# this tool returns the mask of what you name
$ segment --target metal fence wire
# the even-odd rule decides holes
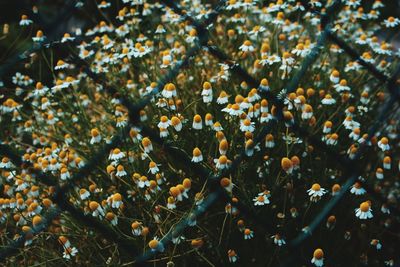
[[[143,136],[147,136],[154,142],[158,144],[173,158],[178,159],[199,176],[204,178],[207,182],[210,192],[202,204],[198,206],[176,225],[170,229],[160,242],[164,247],[171,241],[174,236],[179,235],[192,221],[206,212],[210,206],[219,201],[228,202],[235,207],[246,217],[254,222],[258,231],[270,235],[279,232],[270,220],[261,217],[256,214],[241,201],[233,201],[227,191],[221,187],[219,182],[222,177],[232,175],[246,156],[244,151],[233,160],[231,165],[228,169],[215,174],[202,165],[194,164],[186,153],[169,142],[159,137],[158,133],[152,129],[140,123],[139,113],[163,87],[167,83],[177,77],[181,70],[190,65],[192,60],[203,48],[221,62],[229,65],[229,70],[258,90],[258,93],[274,105],[276,109],[273,119],[266,124],[254,138],[254,147],[281,121],[288,124],[293,132],[297,133],[300,137],[305,138],[318,149],[326,153],[327,157],[340,163],[344,174],[339,179],[342,183],[340,193],[334,196],[308,226],[307,230],[300,233],[293,239],[288,241],[287,249],[291,251],[291,256],[283,262],[281,266],[292,266],[297,261],[301,261],[300,248],[305,241],[314,231],[349,190],[350,186],[356,181],[363,169],[359,160],[366,150],[366,143],[373,137],[388,115],[400,102],[400,91],[396,83],[400,70],[400,65],[393,75],[389,77],[370,63],[366,62],[351,46],[332,31],[332,22],[337,11],[341,10],[342,0],[337,0],[329,5],[324,13],[320,13],[307,1],[300,1],[306,11],[321,18],[322,30],[316,45],[303,61],[300,67],[285,86],[287,94],[295,91],[307,70],[317,59],[322,48],[330,41],[336,44],[352,58],[365,68],[379,81],[380,85],[385,85],[390,95],[389,99],[381,109],[379,114],[368,131],[368,139],[359,148],[355,157],[351,159],[337,153],[319,139],[312,135],[293,120],[289,121],[283,115],[284,102],[282,98],[263,88],[258,80],[254,79],[248,72],[233,60],[219,48],[209,44],[209,31],[218,16],[224,9],[227,1],[219,1],[215,8],[200,21],[193,18],[174,1],[170,0],[160,1],[180,15],[182,20],[190,23],[196,28],[199,39],[187,53],[183,60],[179,61],[168,73],[157,81],[157,87],[148,95],[134,105],[127,96],[122,95],[102,77],[91,70],[89,64],[76,55],[71,55],[71,61],[82,67],[83,71],[95,82],[103,87],[110,95],[118,96],[119,100],[129,110],[129,123],[118,134],[114,136],[110,143],[99,149],[86,165],[77,172],[69,182],[60,186],[56,183],[57,179],[48,174],[39,171],[30,166],[32,172],[45,184],[57,188],[52,196],[52,201],[58,205],[50,209],[43,217],[42,223],[33,227],[31,232],[23,233],[15,240],[0,250],[0,261],[4,261],[9,257],[19,252],[19,248],[23,247],[26,239],[47,229],[53,220],[63,212],[68,212],[83,224],[117,244],[126,258],[131,260],[134,265],[142,265],[157,254],[158,250],[149,250],[141,255],[134,242],[124,237],[112,228],[105,225],[93,217],[85,214],[68,201],[67,195],[73,186],[73,182],[89,175],[96,165],[110,150],[118,145],[128,134],[132,126],[138,127]],[[9,158],[16,166],[29,165],[29,162],[24,162],[20,153],[5,143],[0,142],[0,154]],[[386,202],[384,197],[369,187],[366,183],[362,185],[374,199],[382,203]],[[36,51],[41,48],[57,45],[56,41],[43,44],[28,51]],[[396,215],[400,214],[398,207],[391,207],[391,211]],[[16,59],[24,60],[26,56]],[[4,73],[4,65],[0,72]],[[74,42],[80,42],[79,38]]]

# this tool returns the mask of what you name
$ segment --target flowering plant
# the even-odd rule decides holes
[[[381,120],[377,115],[392,98],[381,81],[371,75],[370,68],[381,75],[390,77],[399,63],[400,51],[376,35],[377,30],[398,28],[400,23],[396,17],[380,18],[384,4],[378,0],[363,9],[360,0],[334,1],[311,1],[307,4],[290,0],[271,2],[244,0],[220,1],[215,15],[212,5],[198,1],[162,2],[123,0],[116,5],[110,1],[100,1],[96,7],[106,18],[94,26],[64,35],[58,42],[46,44],[46,33],[39,28],[32,40],[42,51],[30,54],[30,63],[2,82],[7,93],[1,96],[1,163],[2,195],[0,199],[0,221],[4,234],[1,245],[8,246],[15,240],[23,240],[23,249],[15,256],[4,260],[25,264],[70,262],[120,265],[143,262],[158,264],[192,262],[209,265],[234,263],[278,266],[291,257],[293,247],[300,246],[305,255],[295,256],[306,264],[323,265],[393,264],[397,256],[392,235],[398,221],[396,205],[399,195],[399,155],[396,151],[398,140],[397,114],[393,112],[373,127],[371,122]],[[351,45],[362,56],[353,60],[339,43],[320,43],[328,31]],[[38,27],[27,15],[23,15],[18,27]],[[68,49],[68,56],[54,57],[58,49]],[[51,81],[43,79],[44,63]],[[310,239],[296,246],[297,237]],[[300,73],[304,74],[292,89],[293,83]],[[308,60],[314,60],[307,70],[304,66]],[[129,245],[134,257],[121,244]],[[379,129],[371,135],[371,127]]]

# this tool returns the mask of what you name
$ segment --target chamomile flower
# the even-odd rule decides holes
[[[33,23],[33,21],[29,19],[27,15],[23,15],[22,14],[21,19],[19,23],[20,26],[27,26]]]
[[[275,145],[274,138],[272,134],[267,134],[265,138],[265,147],[268,148],[273,148]]]
[[[390,45],[388,44],[389,43],[383,42],[380,46],[374,49],[374,50],[377,54],[390,56],[392,55],[392,51],[390,49]],[[384,62],[384,64],[386,64],[386,61],[383,61],[380,63]],[[384,68],[386,66],[384,65],[383,65]]]
[[[114,148],[112,152],[109,157],[109,160],[115,161],[119,161],[120,160],[126,156],[124,152],[123,152],[118,148]]]
[[[346,129],[351,130],[356,129],[360,127],[360,123],[356,121],[355,122],[351,116],[347,116],[343,122],[342,124],[344,125]]]
[[[361,59],[362,59],[368,63],[374,64],[375,62],[375,61],[370,52],[365,52],[361,55]]]
[[[291,53],[287,52],[284,52],[282,56],[282,64],[279,69],[284,71],[283,72],[281,78],[285,78],[293,69],[295,65],[296,62]]]
[[[3,157],[0,163],[0,168],[5,169],[9,169],[14,166],[8,157]]]
[[[90,50],[91,51],[84,49],[82,49],[79,54],[79,57],[82,59],[86,59],[90,57],[94,54],[94,51]]]
[[[203,101],[204,103],[208,103],[212,102],[213,94],[211,84],[208,82],[204,82],[203,85],[203,89],[201,93],[202,97],[203,97]]]
[[[234,0],[231,0],[227,1],[227,5],[226,8],[225,6],[226,10],[231,10],[240,8],[242,6],[242,2],[240,1]]]
[[[228,256],[229,262],[234,263],[238,260],[238,256],[236,252],[233,249],[229,249],[228,252]]]
[[[114,226],[118,225],[118,217],[112,212],[107,212],[106,217],[105,215],[106,220],[110,222],[112,226],[113,225]]]
[[[375,0],[372,6],[373,9],[377,9],[382,8],[385,6],[382,2],[381,0]]]
[[[168,197],[167,202],[167,208],[172,210],[175,209],[176,209],[176,202],[174,197],[173,196],[169,196],[171,197]]]
[[[200,115],[196,114],[193,119],[192,128],[196,130],[201,130],[202,128],[202,119]]]
[[[30,204],[27,209],[28,213],[28,216],[33,216],[39,214],[40,214],[43,209],[41,205],[40,206],[38,202],[34,202]]]
[[[307,120],[312,118],[313,114],[313,109],[311,105],[307,104],[305,104],[303,108],[302,114],[301,117],[303,120]]]
[[[339,71],[335,70],[333,70],[330,76],[330,81],[335,84],[339,83],[340,79],[340,75]]]
[[[85,200],[89,198],[90,194],[91,193],[87,190],[83,188],[82,187],[79,191],[79,195],[81,200]]]
[[[90,141],[90,144],[93,144],[100,143],[102,138],[98,129],[97,128],[93,128],[92,130],[91,128],[91,135],[92,137]]]
[[[226,191],[231,192],[232,192],[234,184],[232,183],[231,179],[225,177],[221,179],[220,182],[221,187],[223,187]]]
[[[360,204],[360,207],[355,209],[355,215],[360,219],[369,219],[373,217],[372,212],[371,205],[370,201],[365,201]]]
[[[157,34],[162,34],[166,32],[166,31],[163,25],[161,24],[160,23],[157,27],[156,31],[154,32]]]
[[[205,115],[205,119],[204,121],[205,125],[211,127],[212,129],[214,125],[213,118],[212,114],[208,113]]]
[[[330,94],[326,94],[324,98],[321,102],[322,104],[327,105],[333,105],[337,102],[336,101]]]
[[[116,193],[110,197],[111,207],[113,208],[117,208],[117,209],[121,207],[123,203],[122,200],[122,195],[120,193]]]
[[[155,174],[159,172],[159,169],[156,163],[152,161],[149,163],[149,171],[150,173]]]
[[[106,1],[101,1],[100,4],[97,5],[99,9],[105,9],[110,7],[111,5],[112,4]]]
[[[60,237],[59,235],[58,241],[64,249],[65,248],[71,247],[71,243],[70,242],[66,236],[61,235]]]
[[[192,28],[189,32],[189,33],[185,40],[187,41],[185,42],[192,44],[196,41],[198,40],[197,32],[195,28]]]
[[[89,204],[89,207],[92,212],[92,216],[100,218],[105,216],[105,213],[103,209],[99,203],[95,201],[91,201]]]
[[[251,52],[255,51],[255,49],[250,40],[246,40],[239,48],[242,52]]]
[[[137,183],[139,188],[143,188],[151,186],[150,185],[150,183],[147,177],[145,176],[140,176],[138,183]]]
[[[383,168],[387,170],[390,170],[391,168],[391,158],[389,156],[385,156],[383,160]]]
[[[142,142],[141,142],[145,153],[148,153],[152,151],[153,149],[152,143],[148,137],[144,137],[142,140]]]
[[[165,85],[163,90],[161,94],[162,94],[163,97],[167,98],[176,97],[177,94],[175,85],[173,83],[169,83]]]
[[[366,190],[364,188],[363,189],[361,184],[358,180],[351,188],[350,191],[353,194],[358,195],[362,195],[366,193]]]
[[[148,244],[148,245],[152,251],[154,251],[163,252],[165,249],[163,243],[158,240],[159,239],[155,237],[155,238],[151,240]]]
[[[350,62],[346,65],[345,70],[345,72],[356,71],[360,70],[361,69],[361,65],[357,62],[355,61],[351,61],[353,62]]]
[[[376,177],[378,180],[382,180],[384,177],[384,173],[382,168],[377,168],[376,173],[375,172]]]
[[[257,144],[255,147],[254,143],[252,139],[248,139],[245,143],[245,152],[246,156],[251,157],[254,153],[254,149],[255,149],[259,150],[259,146]],[[251,132],[247,132],[245,133],[249,133]]]
[[[46,37],[46,35],[45,37],[43,31],[39,30],[38,30],[35,37],[34,37],[31,39],[35,42],[41,42],[45,41]]]
[[[229,97],[225,91],[221,91],[219,96],[216,101],[217,103],[221,105],[224,104],[228,103],[228,97]]]
[[[63,254],[63,258],[67,260],[70,260],[72,256],[73,257],[77,255],[78,251],[76,247],[66,247],[64,250]]]
[[[392,28],[395,27],[400,24],[400,19],[396,18],[392,16],[389,17],[383,21],[383,25],[388,28]]]
[[[347,0],[346,3],[346,5],[353,8],[357,8],[361,3],[361,0]]]
[[[280,234],[276,234],[270,237],[273,239],[274,243],[275,244],[279,246],[282,246],[286,244],[286,241],[282,238]]]
[[[320,267],[324,265],[324,253],[322,249],[319,248],[314,251],[312,260],[311,261],[315,266]]]
[[[235,116],[240,116],[244,111],[241,109],[239,104],[235,103],[236,104],[228,105],[228,107],[227,106],[226,110],[224,109],[221,111],[225,111],[227,112],[230,114],[228,115]],[[228,108],[229,106],[229,109]]]
[[[266,28],[262,26],[258,25],[257,25],[255,26],[254,26],[252,30],[249,33],[248,31],[248,35],[249,35],[251,40],[256,40],[258,36],[262,33],[266,31]]]
[[[368,36],[365,34],[361,34],[355,42],[358,44],[363,45],[367,44],[369,40]]]
[[[327,191],[323,188],[317,183],[314,183],[311,188],[307,190],[309,197],[310,195],[310,200],[313,202],[317,202]]]
[[[340,193],[341,187],[339,184],[335,184],[332,186],[332,190],[331,195],[334,196],[338,195]]]
[[[261,60],[260,62],[262,65],[268,64],[270,66],[281,62],[281,57],[277,56],[279,55],[274,54],[272,55],[267,56],[267,58]],[[265,64],[264,64],[263,60],[265,60]]]
[[[272,23],[276,25],[284,25],[285,21],[285,17],[284,12],[278,12],[276,17],[274,17],[276,18],[272,20]]]
[[[262,206],[270,203],[269,197],[271,196],[269,191],[267,190],[264,191],[260,193],[254,198],[253,197],[254,205],[257,206]]]
[[[75,39],[75,37],[72,37],[69,33],[65,33],[62,38],[61,41],[61,43],[65,43],[67,42],[74,41]]]
[[[131,224],[132,234],[135,236],[140,236],[142,232],[142,223],[141,223],[137,221],[136,221]]]
[[[173,116],[170,121],[170,125],[174,127],[174,129],[178,132],[182,130],[182,126],[183,126],[181,121],[177,116]]]
[[[248,132],[246,131],[253,132],[255,129],[254,122],[250,122],[252,121],[249,119],[243,119],[245,120],[241,120],[240,125],[240,130],[243,132]]]
[[[390,214],[390,209],[389,209],[387,204],[385,203],[383,203],[381,207],[381,212],[385,214]]]
[[[281,162],[281,166],[284,171],[288,174],[291,174],[293,171],[293,167],[294,169],[292,161],[289,158],[285,157],[283,158],[282,158]]]
[[[342,78],[339,83],[334,85],[334,89],[335,88],[337,92],[342,93],[340,92],[350,91],[350,87],[347,86],[347,80],[343,79]]]
[[[372,239],[370,243],[370,244],[376,248],[376,250],[380,250],[382,247],[382,245],[378,239]]]
[[[118,165],[117,168],[116,176],[118,177],[122,177],[127,175],[127,173],[124,168],[123,165]]]
[[[199,148],[197,147],[193,149],[193,153],[192,162],[198,163],[199,162],[203,161],[203,157],[201,152]]]
[[[338,141],[338,136],[339,138],[338,134],[334,133],[332,134],[328,134],[325,138],[327,139],[325,140],[327,145],[333,145],[331,146],[337,145]]]
[[[380,14],[380,12],[376,10],[369,10],[371,11],[367,14],[367,18],[372,21],[373,20],[375,20],[379,18]]]
[[[332,216],[329,216],[326,222],[326,226],[329,230],[333,230],[335,228],[336,224],[336,217],[334,215],[330,215]]]
[[[292,50],[291,53],[297,56],[301,57],[305,57],[310,51],[310,49],[305,47],[306,46],[302,43],[300,43],[296,45],[295,49]]]
[[[60,70],[67,69],[70,65],[62,60],[58,60],[56,66],[53,68],[56,70]]]
[[[70,178],[71,178],[71,176],[67,168],[65,167],[64,167],[60,169],[60,176],[61,180],[65,180],[64,181]]]
[[[167,129],[169,126],[171,122],[170,121],[167,116],[161,116],[160,121],[157,125],[159,128]]]
[[[254,233],[251,229],[247,228],[246,229],[245,228],[243,232],[244,234],[244,239],[247,240],[252,239],[254,237]]]
[[[378,143],[378,147],[384,152],[388,150],[390,150],[389,142],[388,138],[384,137],[382,137]]]
[[[229,147],[229,143],[228,142],[226,139],[222,139],[219,144],[219,153],[222,155],[226,155],[227,151]]]

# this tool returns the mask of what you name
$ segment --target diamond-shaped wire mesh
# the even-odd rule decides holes
[[[241,202],[232,202],[230,196],[219,184],[220,178],[234,173],[245,156],[244,149],[239,156],[234,159],[230,168],[216,175],[212,174],[208,169],[192,163],[190,157],[185,153],[162,139],[152,129],[140,124],[139,113],[164,86],[168,82],[174,79],[184,67],[190,65],[193,57],[204,49],[220,61],[228,64],[231,72],[236,74],[250,85],[257,88],[260,94],[277,107],[274,118],[265,126],[261,129],[254,139],[254,146],[258,144],[273,127],[280,122],[288,123],[293,131],[321,150],[326,152],[329,157],[338,161],[343,167],[343,175],[339,180],[343,182],[342,189],[339,194],[333,197],[309,225],[307,231],[298,234],[296,238],[288,242],[289,248],[293,252],[293,256],[287,259],[284,265],[289,267],[299,256],[295,251],[312,233],[346,193],[351,185],[355,182],[362,168],[357,160],[362,156],[366,146],[361,146],[355,157],[351,160],[338,154],[323,142],[313,136],[294,121],[288,121],[283,114],[284,103],[282,98],[267,90],[243,68],[217,47],[209,44],[209,28],[226,5],[225,1],[220,1],[216,8],[201,21],[192,18],[173,1],[169,0],[164,0],[163,3],[181,16],[183,21],[188,21],[195,27],[198,33],[199,39],[195,46],[188,51],[184,60],[179,62],[164,76],[159,79],[154,90],[137,104],[133,104],[127,96],[119,96],[120,101],[129,111],[129,117],[130,123],[107,145],[99,150],[86,165],[73,177],[71,181],[87,176],[104,154],[119,143],[128,133],[132,126],[140,127],[143,134],[162,146],[172,157],[182,161],[201,177],[209,181],[208,185],[211,192],[204,202],[195,209],[184,219],[174,227],[170,229],[160,242],[165,245],[172,240],[173,236],[183,231],[193,219],[204,214],[210,206],[219,201],[228,202],[235,206],[246,216],[255,222],[262,231],[267,234],[273,234],[278,230],[269,221],[259,217]],[[316,45],[302,63],[299,70],[294,74],[285,87],[287,93],[293,92],[299,85],[307,70],[316,60],[322,47],[329,41],[334,42],[350,56],[368,70],[378,81],[386,86],[390,97],[368,132],[368,141],[372,138],[390,110],[400,101],[399,92],[396,82],[400,67],[391,78],[369,63],[365,62],[362,58],[348,43],[333,32],[331,22],[334,16],[335,11],[340,9],[342,1],[337,0],[327,8],[326,12],[321,14],[314,10],[306,1],[302,1],[302,5],[310,12],[321,17],[323,29]],[[141,256],[134,244],[111,229],[105,226],[90,216],[85,215],[67,201],[66,195],[71,188],[72,183],[60,186],[54,184],[55,178],[37,171],[37,175],[43,177],[42,182],[48,185],[56,186],[56,190],[52,200],[59,205],[46,214],[44,221],[40,225],[33,227],[31,234],[35,235],[46,229],[51,221],[62,212],[66,211],[80,219],[83,223],[99,232],[105,237],[116,242],[124,250],[128,253],[133,253],[135,258],[133,263],[141,264],[155,255],[157,251],[151,250]],[[74,61],[83,67],[83,71],[95,82],[102,85],[110,95],[114,95],[118,92],[102,78],[91,70],[88,64],[77,56],[73,56]],[[4,261],[8,257],[17,252],[19,247],[23,247],[26,233],[6,247],[0,250],[0,260]],[[17,165],[22,164],[21,156],[6,144],[0,144],[0,153],[10,158]],[[383,202],[384,198],[370,188],[368,192],[379,201]],[[48,48],[58,42],[46,44]],[[398,215],[398,209],[392,210]]]

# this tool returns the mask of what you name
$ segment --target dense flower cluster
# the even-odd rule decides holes
[[[318,266],[344,259],[332,259],[342,253],[356,262],[380,262],[391,266],[397,254],[391,245],[390,233],[398,222],[390,211],[400,197],[398,177],[400,172],[397,115],[393,112],[373,138],[368,136],[369,129],[383,104],[388,101],[388,93],[380,82],[375,80],[357,60],[353,60],[336,44],[327,44],[294,92],[287,92],[288,81],[315,47],[322,30],[320,16],[305,10],[301,3],[292,0],[281,1],[228,0],[215,23],[209,25],[211,43],[223,48],[233,62],[221,62],[203,48],[178,75],[160,88],[157,80],[185,60],[187,51],[199,44],[200,34],[192,24],[161,3],[136,0],[123,0],[117,5],[112,1],[98,1],[97,7],[108,18],[93,27],[60,37],[61,44],[87,63],[92,72],[105,78],[106,83],[95,82],[77,61],[68,56],[49,61],[45,53],[32,55],[31,63],[2,82],[13,93],[1,96],[1,141],[23,153],[21,166],[2,154],[0,164],[3,189],[0,201],[0,227],[8,237],[0,242],[5,245],[22,234],[26,234],[25,246],[48,251],[48,257],[60,256],[61,260],[80,262],[96,252],[105,255],[103,264],[121,263],[111,240],[102,240],[100,235],[84,229],[67,214],[58,217],[42,235],[32,235],[32,228],[40,224],[49,210],[56,206],[51,199],[56,187],[45,185],[37,171],[53,176],[57,185],[72,184],[74,188],[68,194],[69,202],[97,220],[114,228],[146,251],[156,252],[162,263],[183,260],[191,253],[201,261],[248,264],[255,261],[260,265],[279,261],[290,255],[285,248],[287,242],[308,229],[308,225],[327,203],[340,194],[347,194],[310,237],[314,246],[303,248],[310,255],[306,262]],[[376,0],[367,10],[361,7],[361,0],[346,0],[336,16],[331,30],[353,45],[364,59],[389,76],[399,62],[400,51],[376,35],[378,28],[400,29],[399,17],[381,18],[384,1]],[[243,150],[243,163],[227,177],[223,175],[218,184],[233,198],[227,203],[218,202],[203,216],[196,217],[192,211],[201,207],[211,191],[208,180],[169,154],[154,138],[144,134],[141,124],[154,130],[161,139],[187,154],[192,163],[216,174],[226,172]],[[292,128],[294,122],[334,151],[352,161],[361,147],[366,145],[366,152],[356,160],[362,172],[347,192],[342,192],[343,166]],[[101,159],[87,177],[73,177],[90,161],[92,156],[126,129],[128,134]],[[257,142],[258,132],[276,118],[277,108],[263,92],[272,92],[282,99],[284,119]],[[180,4],[193,18],[201,20],[211,12],[213,6],[197,1],[181,0]],[[139,124],[131,125],[129,111],[120,98],[121,94],[135,103],[150,96],[151,102],[139,112]],[[253,219],[247,217],[234,205],[239,201],[274,226],[265,233]],[[46,34],[26,15],[22,15],[18,27],[35,29],[33,43],[46,42]],[[256,89],[231,71],[236,63],[261,82]],[[188,228],[172,236],[172,244],[162,242],[165,235],[187,216]],[[35,69],[47,63],[51,67],[47,70],[53,81],[47,83]],[[312,0],[311,7],[324,13],[325,1]],[[383,204],[366,190],[366,186],[385,199]],[[48,237],[55,237],[58,247],[49,245]],[[108,87],[116,88],[117,94],[109,94]],[[102,247],[101,253],[89,245]],[[359,248],[347,250],[356,243]]]

